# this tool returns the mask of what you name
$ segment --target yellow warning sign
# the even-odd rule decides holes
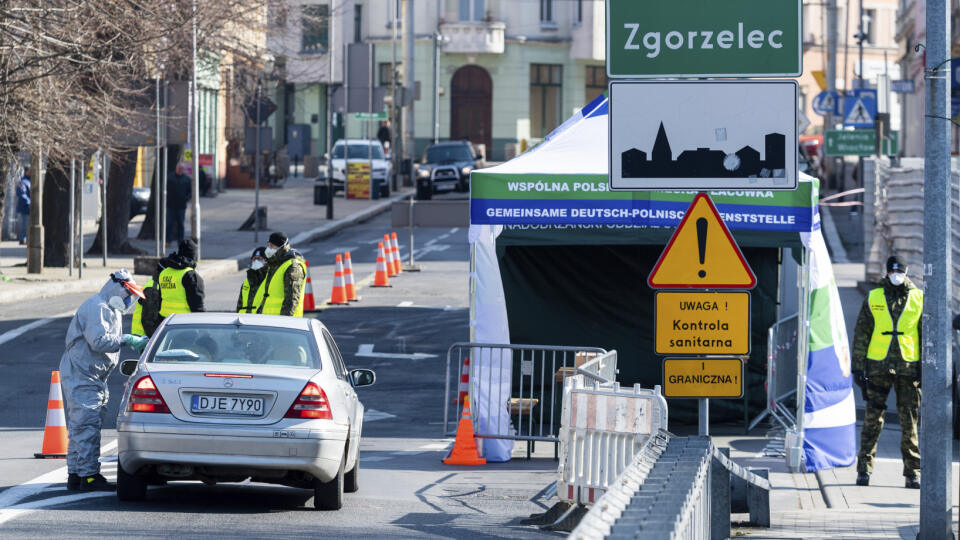
[[[655,289],[714,288],[737,289],[752,289],[756,283],[756,278],[709,196],[698,192],[670,241],[662,253],[648,279],[649,286]]]
[[[749,355],[750,345],[750,292],[669,292],[659,291],[655,296],[656,310],[656,353],[663,355]]]
[[[743,361],[738,358],[718,358],[704,359],[682,358],[668,358],[664,360],[663,369],[664,378],[663,393],[665,397],[678,398],[741,398],[743,394]]]

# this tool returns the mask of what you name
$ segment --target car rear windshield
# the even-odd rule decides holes
[[[424,163],[437,163],[467,161],[472,161],[473,157],[469,149],[466,145],[442,145],[428,148],[425,153],[424,159]]]
[[[149,361],[160,363],[184,363],[207,362],[230,364],[260,364],[280,366],[320,368],[320,361],[312,334],[305,331],[280,328],[192,325],[167,327],[160,337],[160,342]]]
[[[378,144],[369,145],[365,143],[351,143],[349,146],[349,154],[348,159],[369,159],[370,149],[372,148],[373,159],[384,159],[382,147]],[[333,159],[343,159],[344,155],[344,144],[339,144],[334,146],[333,153]]]

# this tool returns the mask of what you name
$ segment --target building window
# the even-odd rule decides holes
[[[530,128],[532,137],[542,138],[559,125],[562,119],[561,115],[562,65],[542,64],[530,64]]]
[[[329,28],[329,5],[307,5],[302,7],[301,16],[302,35],[301,36],[301,52],[306,53],[323,53],[327,50],[329,38],[328,34]]]
[[[459,0],[458,7],[458,17],[459,21],[483,21],[485,18],[485,0]]]
[[[540,19],[541,23],[554,23],[553,4],[553,0],[540,0]]]
[[[586,103],[590,103],[599,96],[606,92],[608,85],[608,80],[605,71],[605,66],[585,66],[585,73],[586,77],[585,91]]]
[[[363,6],[360,4],[356,4],[354,7],[354,43],[360,43],[362,39],[362,10]]]
[[[862,29],[864,41],[865,44],[874,45],[876,44],[876,34],[875,30],[876,24],[876,9],[864,9],[862,16]]]

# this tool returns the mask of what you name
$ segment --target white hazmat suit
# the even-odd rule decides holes
[[[122,334],[122,311],[117,304],[117,298],[129,304],[130,292],[122,281],[117,281],[113,277],[101,289],[99,293],[86,300],[79,308],[71,320],[66,335],[66,348],[60,363],[60,372],[69,441],[67,456],[68,472],[83,477],[93,476],[99,473],[101,427],[105,418],[108,399],[107,378],[118,362],[120,348],[125,344],[130,344],[128,336]],[[124,270],[114,273],[115,277],[130,279],[129,273]]]

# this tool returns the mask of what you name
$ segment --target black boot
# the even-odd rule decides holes
[[[905,477],[905,487],[909,489],[920,489],[921,485],[920,478],[915,475],[909,475]]]
[[[115,491],[117,488],[115,484],[109,483],[105,477],[98,473],[94,475],[85,477],[81,479],[80,487],[80,491]]]
[[[859,473],[856,480],[856,484],[859,486],[869,486],[870,475],[867,473]]]
[[[76,491],[80,489],[81,481],[80,477],[74,473],[68,473],[67,485],[67,489],[71,491]]]

